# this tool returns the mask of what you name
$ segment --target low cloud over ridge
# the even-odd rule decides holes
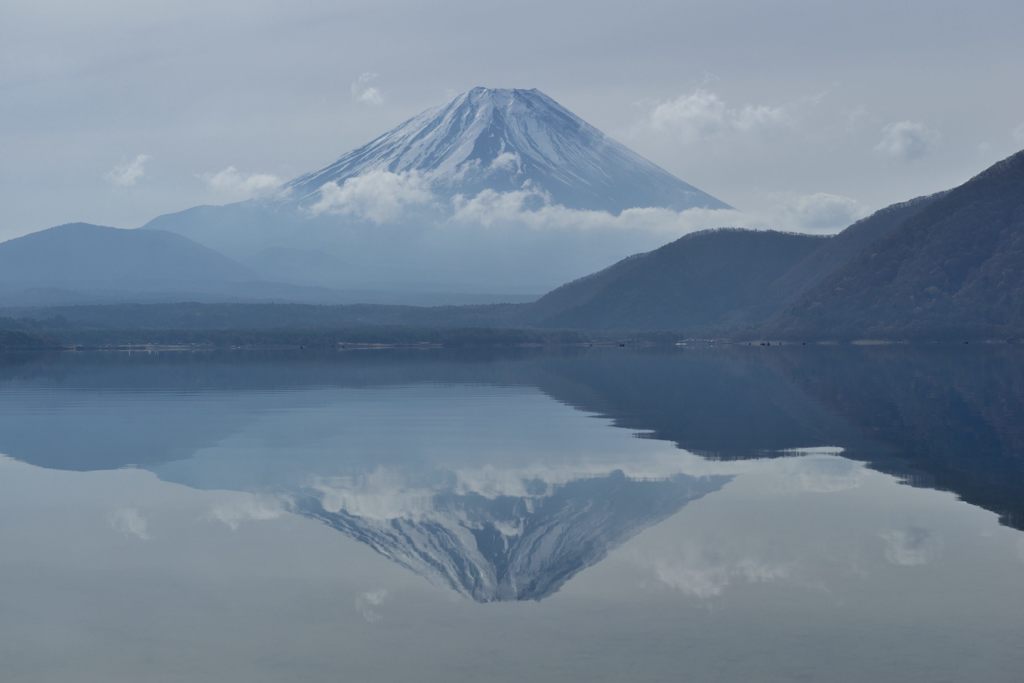
[[[282,185],[282,179],[272,174],[260,173],[243,173],[233,165],[216,172],[199,174],[199,178],[203,180],[207,187],[219,196],[228,200],[238,200],[271,195],[279,192]]]
[[[415,210],[417,220],[424,220],[421,210],[431,207],[441,209],[440,222],[463,226],[476,225],[485,227],[518,226],[533,230],[639,231],[664,235],[666,240],[699,230],[720,227],[735,227],[815,233],[826,233],[838,231],[869,213],[867,207],[852,198],[829,193],[789,196],[778,199],[768,211],[748,212],[732,209],[693,208],[681,211],[652,207],[632,208],[615,215],[606,211],[573,209],[552,202],[549,196],[527,184],[517,190],[502,192],[486,189],[471,197],[459,194],[449,199],[434,192],[429,176],[413,172],[399,173],[379,170],[348,179],[342,184],[330,182],[321,187],[318,200],[308,208],[313,215],[338,214],[382,224],[409,220]]]
[[[431,204],[435,200],[428,180],[421,174],[414,172],[394,173],[382,170],[376,170],[362,175],[347,179],[341,184],[333,181],[325,184],[319,189],[320,199],[309,208],[314,215],[329,213],[347,215],[380,223],[400,220],[407,209]]]

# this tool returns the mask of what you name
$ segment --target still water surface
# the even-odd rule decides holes
[[[376,351],[329,354],[73,354],[3,357],[0,369],[0,678],[5,681],[670,681],[1020,681],[1024,654],[1024,351],[1013,349],[740,349],[659,352],[483,353]]]

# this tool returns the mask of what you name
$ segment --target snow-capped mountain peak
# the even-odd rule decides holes
[[[466,303],[536,296],[634,253],[655,249],[687,224],[664,212],[648,212],[634,219],[626,209],[653,208],[680,211],[692,208],[727,208],[725,204],[634,153],[538,90],[473,88],[440,107],[421,113],[323,168],[290,181],[278,194],[222,206],[202,206],[156,218],[145,227],[178,233],[251,266],[266,280],[380,295],[382,300],[399,303]],[[700,220],[716,220],[710,212]]]
[[[419,175],[427,179],[436,194],[474,196],[483,190],[514,191],[527,187],[557,204],[578,209],[606,210],[616,213],[632,207],[661,207],[681,210],[694,207],[727,208],[726,204],[682,181],[613,140],[537,89],[495,89],[478,87],[461,94],[442,107],[427,110],[322,169],[296,178],[287,185],[291,196],[301,201],[315,200],[325,183],[339,184],[372,171]]]
[[[487,495],[488,491],[417,487],[406,491],[359,491],[351,486],[354,480],[342,478],[342,488],[322,487],[293,497],[294,511],[319,520],[374,549],[382,555],[440,585],[444,585],[479,602],[541,600],[558,591],[565,582],[644,529],[678,512],[685,505],[721,488],[731,477],[720,475],[696,477],[680,473],[662,478],[634,478],[617,469],[603,474],[590,473],[554,483],[535,478],[521,483],[531,491]]]

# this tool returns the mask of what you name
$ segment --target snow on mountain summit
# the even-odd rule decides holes
[[[459,95],[443,107],[427,110],[322,169],[296,178],[286,185],[293,199],[314,202],[324,184],[338,183],[375,171],[418,175],[427,181],[435,193],[450,197],[458,194],[471,197],[485,190],[507,192],[528,188],[557,204],[576,209],[604,210],[616,213],[633,207],[659,207],[681,210],[694,207],[729,208],[723,202],[686,183],[612,139],[536,89],[494,89],[478,87]]]
[[[219,206],[199,206],[155,218],[145,227],[175,232],[250,266],[264,279],[359,293],[372,292],[391,302],[422,302],[426,291],[431,303],[466,303],[472,301],[506,301],[523,296],[536,296],[604,267],[629,254],[652,250],[689,223],[658,212],[618,218],[628,208],[652,208],[682,211],[692,208],[719,209],[727,206],[624,147],[538,90],[473,88],[443,106],[421,113],[318,171],[295,178],[272,195]]]

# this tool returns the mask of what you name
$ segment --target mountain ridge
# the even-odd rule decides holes
[[[786,234],[772,231],[726,230],[695,232],[653,251],[628,257],[605,269],[553,290],[533,304],[523,318],[537,325],[597,330],[665,330],[690,335],[748,338],[829,339],[879,338],[884,339],[1012,338],[1024,335],[1024,212],[1024,151],[998,162],[958,187],[891,205],[812,245],[808,236],[797,236],[809,249],[780,252]],[[742,242],[761,242],[759,251],[744,250]]]
[[[929,198],[921,208],[904,219],[896,230],[881,237],[780,314],[768,329],[789,336],[805,335],[827,328],[840,336],[863,335],[918,337],[940,335],[983,336],[1012,336],[1024,333],[1024,204],[1024,150],[993,165],[957,187]]]
[[[540,289],[560,270],[582,275],[560,279],[532,303],[514,304],[506,293],[469,307],[412,308],[368,305],[330,311],[289,311],[284,319],[310,321],[313,330],[326,326],[374,326],[568,329],[607,332],[654,331],[742,339],[765,337],[788,339],[1015,339],[1024,336],[1024,154],[1018,151],[952,189],[894,204],[854,223],[835,236],[734,229],[702,230],[617,261],[604,255],[624,251],[632,235],[578,231],[567,244],[547,230],[508,231],[449,226],[437,231],[357,224],[310,220],[287,246],[265,248],[248,256],[265,264],[287,261],[291,272],[336,270],[338,282],[363,284],[362,293],[390,282],[402,296],[427,295],[443,286],[484,284],[493,293],[527,282]],[[275,300],[329,302],[305,287],[267,291],[268,278],[258,283],[248,266],[176,233],[154,229],[133,231],[71,223],[0,244],[0,305],[23,306],[69,303],[68,292],[75,292],[75,303]],[[443,132],[420,148],[372,143],[355,156],[404,150],[413,155],[388,167],[401,173],[424,160],[460,178],[507,153],[503,134],[484,135],[502,108],[559,106],[538,91],[493,91],[480,88],[413,119],[412,133],[458,121],[487,143],[483,152]],[[270,216],[293,217],[298,214],[280,202],[263,201],[220,207],[195,207],[183,213],[191,230],[215,223],[223,236],[253,232],[255,223]],[[220,290],[200,294],[198,285],[229,281],[262,291]],[[338,179],[351,170],[347,155],[332,166]],[[551,115],[580,127],[588,125],[567,111]],[[330,233],[329,247],[349,250],[319,252],[316,245]],[[253,316],[232,310],[225,318],[252,322]],[[145,315],[150,330],[162,314]],[[168,320],[181,320],[182,312],[175,309]],[[603,237],[602,249],[589,249]]]
[[[726,209],[728,205],[678,178],[615,141],[538,90],[476,88],[404,122],[322,168],[294,178],[271,196],[220,206],[196,207],[154,218],[142,227],[176,232],[219,251],[259,271],[265,279],[340,289],[389,290],[417,293],[433,289],[446,292],[495,291],[495,304],[510,295],[538,296],[560,284],[604,266],[629,253],[656,248],[663,235],[640,224],[624,228],[615,223],[622,212],[636,207],[679,211],[691,208]],[[531,224],[545,208],[565,209],[557,215],[590,220],[604,215],[605,224],[585,228],[560,220],[538,229]],[[266,256],[289,249],[289,259],[279,262]]]
[[[134,302],[157,303],[179,301],[226,301],[245,302],[301,300],[315,302],[337,301],[338,293],[318,289],[264,281],[250,269],[220,253],[175,233],[153,230],[124,229],[78,222],[60,225],[0,243],[0,304],[26,306],[109,304]]]
[[[748,324],[767,318],[773,306],[771,285],[793,265],[817,249],[828,238],[807,234],[723,228],[691,233],[650,252],[629,257],[599,272],[563,286],[547,294],[529,307],[529,318],[540,326],[594,329],[667,330],[690,330],[705,333],[720,332],[741,323]]]
[[[171,232],[122,229],[79,222],[64,224],[0,243],[0,282],[8,289],[53,288],[121,288],[145,291],[168,286],[175,288],[186,282],[198,285],[213,283],[246,282],[258,279],[250,270],[222,254]]]

